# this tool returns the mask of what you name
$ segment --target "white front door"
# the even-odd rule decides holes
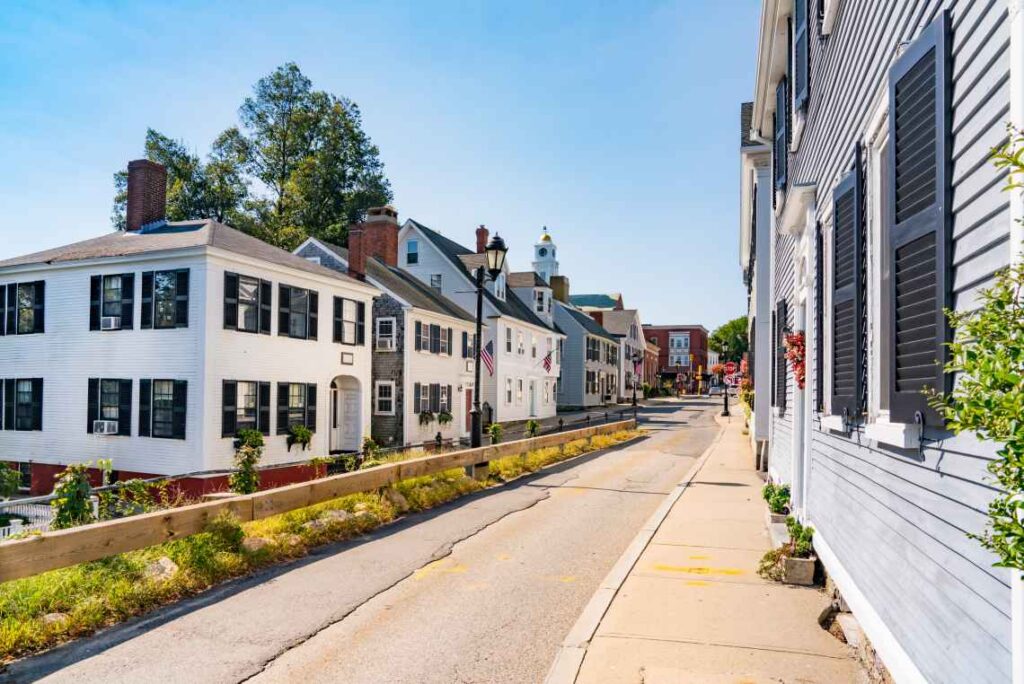
[[[360,432],[360,414],[359,393],[357,389],[351,389],[332,387],[331,396],[331,422],[330,445],[331,451],[357,451],[361,446],[359,442]]]

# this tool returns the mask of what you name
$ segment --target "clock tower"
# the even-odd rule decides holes
[[[556,247],[545,225],[542,234],[535,245],[535,259],[532,264],[535,273],[539,274],[544,281],[550,283],[550,278],[559,274]]]

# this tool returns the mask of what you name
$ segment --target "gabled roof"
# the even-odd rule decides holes
[[[613,334],[621,336],[625,336],[629,334],[630,326],[636,319],[638,315],[636,309],[624,309],[622,310],[611,310],[602,312],[602,321],[604,328]]]
[[[424,225],[412,219],[406,219],[411,223],[472,283],[474,279],[467,262],[474,265],[477,259],[482,259],[484,255],[479,255]],[[557,326],[548,324],[533,313],[530,309],[515,293],[508,289],[504,300],[501,300],[485,289],[484,294],[488,302],[503,315],[511,317],[539,327],[561,333]],[[472,257],[464,260],[466,256]]]
[[[541,287],[550,288],[547,282],[538,274],[532,271],[527,272],[513,272],[508,275],[508,285],[515,288],[524,288]]]
[[[617,292],[607,294],[586,294],[570,295],[570,303],[580,308],[613,309],[618,305],[620,297]]]
[[[83,241],[1,261],[0,268],[34,264],[50,264],[102,258],[131,256],[205,246],[212,247],[322,276],[345,280],[353,284],[360,284],[355,279],[309,261],[228,226],[211,220],[167,222],[135,232],[119,231]]]
[[[618,342],[619,338],[605,329],[586,313],[570,305],[559,302],[556,304],[563,308],[571,317],[574,320],[590,334],[604,338],[611,341]]]
[[[415,277],[396,267],[392,267],[375,257],[369,257],[366,262],[366,274],[368,278],[393,295],[406,302],[412,307],[470,322],[476,320],[455,303],[444,297]],[[317,240],[313,243],[331,252],[342,261],[348,262],[348,249],[333,244]]]
[[[741,147],[762,146],[762,143],[755,140],[750,137],[754,102],[745,102],[741,104],[740,126],[741,124]]]

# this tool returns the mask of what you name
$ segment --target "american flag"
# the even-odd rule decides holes
[[[542,361],[543,366],[546,372],[550,372],[552,365],[552,352],[549,351]]]
[[[489,375],[494,375],[494,369],[493,346],[493,341],[489,341],[481,351],[481,358],[488,370]]]

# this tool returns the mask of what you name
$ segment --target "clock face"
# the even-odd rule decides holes
[[[543,257],[547,255],[547,249],[543,247],[538,250],[538,256]]]

